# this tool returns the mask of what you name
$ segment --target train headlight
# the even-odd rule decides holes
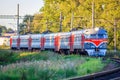
[[[100,28],[95,28],[95,31],[98,31],[99,29]]]

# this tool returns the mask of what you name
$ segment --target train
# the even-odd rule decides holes
[[[65,32],[52,33],[46,34],[32,34],[22,35],[12,36],[10,39],[10,48],[13,50],[19,50],[23,49],[32,50],[36,50],[36,49],[41,51],[44,50],[50,50],[61,53],[68,54],[74,53],[77,54],[83,54],[91,56],[104,56],[106,55],[107,47],[107,42],[108,36],[107,32],[104,28],[100,28],[96,27],[97,28],[85,29],[75,31]]]

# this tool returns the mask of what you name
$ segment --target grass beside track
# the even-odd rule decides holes
[[[106,64],[104,63],[102,63],[102,59],[100,58],[85,57],[78,55],[60,55],[53,52],[48,51],[36,52],[13,52],[5,50],[0,50],[0,65],[1,63],[0,70],[0,80],[58,80],[68,78],[70,77],[81,76],[95,72],[101,71]]]

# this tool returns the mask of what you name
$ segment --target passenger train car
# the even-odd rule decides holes
[[[53,33],[47,34],[31,34],[27,35],[13,36],[10,38],[10,45],[11,49],[26,49],[31,50],[35,49],[44,50],[51,50],[56,51],[62,53],[68,54],[72,53],[87,54],[90,56],[105,56],[107,49],[107,37],[108,39],[107,31],[105,29],[101,28],[94,28],[90,29],[85,29],[76,31],[68,32]]]

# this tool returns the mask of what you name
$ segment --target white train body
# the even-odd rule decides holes
[[[12,37],[12,42],[11,47],[13,48],[17,48],[17,43],[18,39],[17,41],[18,37],[19,36],[12,36],[11,39]],[[11,43],[11,42],[10,41],[10,43]]]
[[[49,49],[60,52],[64,52],[65,54],[69,54],[70,52],[82,54],[87,54],[91,56],[97,55],[98,56],[105,56],[105,54],[107,50],[107,37],[108,39],[107,31],[101,28],[95,28],[93,29],[87,29],[78,31],[68,32],[55,33],[45,34],[35,34],[25,35],[15,36],[11,37],[10,43],[11,49],[27,49],[32,50],[32,49],[49,50]]]
[[[51,33],[53,34],[45,34],[44,36],[45,40],[44,47],[46,49],[54,49],[55,48],[54,43],[54,39],[57,34],[55,33]]]
[[[29,47],[28,43],[29,39],[29,35],[21,35],[20,38],[20,47],[21,49],[28,48]]]
[[[31,35],[32,42],[31,43],[31,48],[36,49],[40,49],[41,47],[41,42],[40,44],[41,40],[41,36],[42,38],[41,34],[35,34]]]

